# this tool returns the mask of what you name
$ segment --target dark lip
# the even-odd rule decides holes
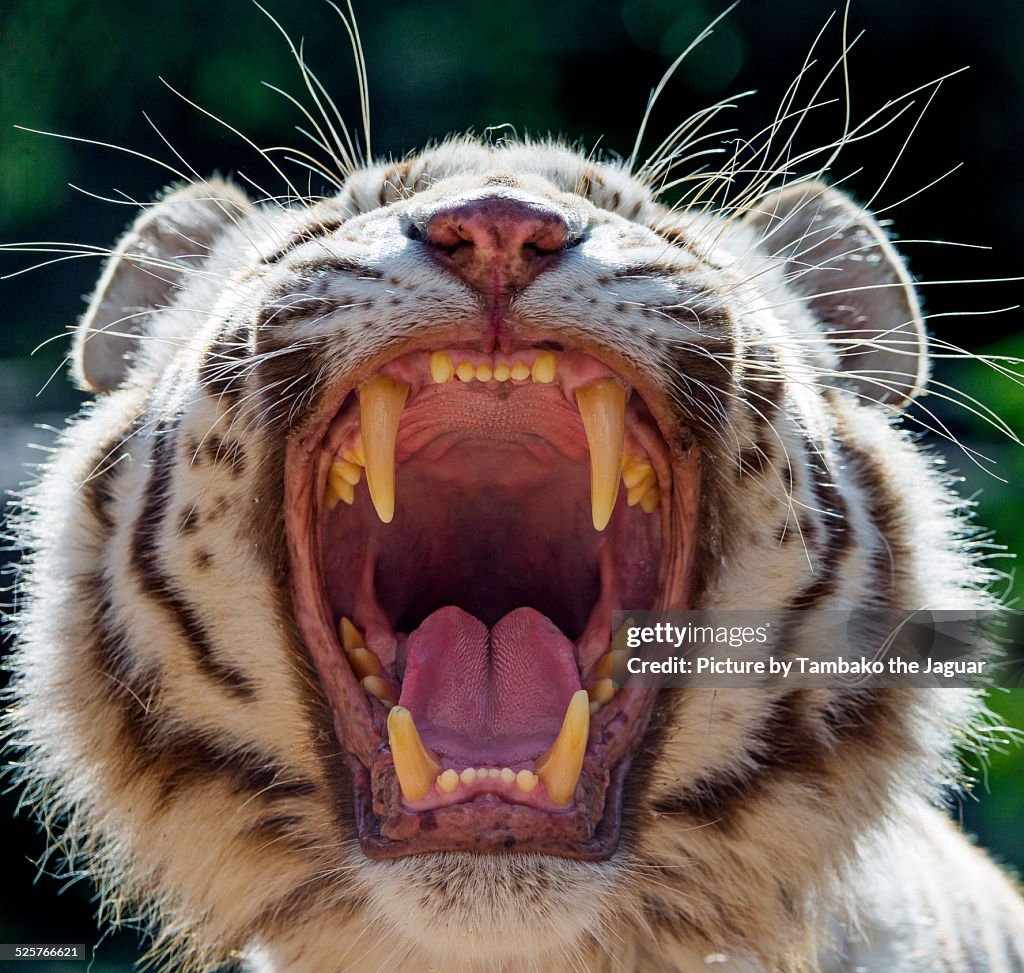
[[[474,347],[473,341],[459,341],[461,329],[446,328],[418,341],[405,343],[380,355],[335,389],[289,439],[286,454],[286,516],[293,604],[297,625],[329,700],[336,734],[351,776],[356,824],[360,844],[367,857],[381,859],[444,851],[471,851],[487,853],[535,852],[583,860],[610,858],[618,845],[622,812],[623,780],[649,724],[657,691],[623,690],[592,721],[592,733],[601,733],[602,746],[588,747],[576,803],[564,813],[543,811],[490,797],[425,811],[404,808],[388,748],[384,706],[370,701],[333,644],[333,620],[327,617],[318,545],[319,502],[312,487],[320,481],[314,473],[325,434],[350,391],[396,356],[446,345]],[[557,343],[597,357],[633,386],[649,406],[669,449],[669,462],[675,469],[676,447],[665,434],[664,417],[657,414],[663,398],[616,353],[545,330],[533,340],[517,330],[517,347]],[[692,550],[682,570],[669,571],[655,607],[671,607],[670,592],[688,597],[693,573]],[[669,515],[666,510],[662,536],[671,539]],[[664,545],[663,556],[672,560],[673,543]]]

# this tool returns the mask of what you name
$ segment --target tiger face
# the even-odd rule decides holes
[[[174,190],[143,213],[109,262],[76,337],[76,370],[98,399],[68,431],[23,525],[35,555],[22,619],[14,727],[43,816],[68,815],[72,850],[87,857],[113,917],[143,902],[170,957],[202,967],[240,956],[269,969],[485,968],[687,969],[712,954],[750,971],[806,955],[838,910],[842,881],[867,843],[911,816],[946,771],[946,741],[974,712],[969,696],[894,690],[619,691],[609,674],[614,609],[979,606],[981,574],[960,541],[954,505],[929,462],[890,422],[927,374],[920,310],[904,266],[873,218],[836,190],[811,180],[764,192],[728,214],[660,205],[641,177],[555,144],[490,144],[460,138],[396,164],[355,171],[335,197],[288,207],[253,201],[217,180]]]

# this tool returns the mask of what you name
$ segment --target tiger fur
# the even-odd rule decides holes
[[[452,328],[480,328],[482,295],[455,274],[438,271],[413,232],[435,208],[482,193],[540,201],[586,229],[582,242],[508,299],[506,327],[629,365],[661,403],[660,427],[677,465],[689,442],[700,444],[700,501],[691,605],[716,608],[991,607],[986,575],[964,533],[963,510],[932,457],[898,427],[899,406],[924,384],[927,354],[916,295],[900,259],[869,214],[820,181],[796,182],[753,199],[739,216],[668,209],[626,168],[553,143],[489,144],[456,137],[399,164],[367,165],[334,197],[288,208],[250,201],[237,187],[216,180],[174,189],[145,210],[112,254],[75,339],[76,377],[98,394],[65,432],[39,483],[26,495],[19,536],[27,550],[9,726],[26,795],[66,856],[100,885],[103,918],[117,922],[144,913],[167,968],[203,970],[238,961],[257,971],[423,970],[754,971],[1024,971],[1024,906],[1008,880],[934,806],[956,776],[954,745],[969,739],[981,705],[967,690],[662,690],[623,783],[623,832],[610,856],[592,862],[539,853],[480,854],[462,850],[373,859],[356,842],[352,767],[292,601],[284,459],[338,389],[349,389],[402,350],[449,342]]]

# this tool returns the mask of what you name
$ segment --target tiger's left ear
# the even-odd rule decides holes
[[[847,382],[865,398],[900,407],[922,390],[928,378],[927,338],[918,298],[905,265],[875,219],[841,192],[816,181],[780,189],[763,199],[745,217],[745,224],[760,234],[760,247],[783,261],[789,287],[806,298],[806,305],[835,345]]]

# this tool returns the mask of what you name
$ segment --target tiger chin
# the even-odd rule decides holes
[[[730,214],[663,206],[641,178],[555,143],[491,145],[459,137],[401,162],[354,171],[335,196],[292,206],[258,202],[222,180],[174,188],[143,212],[112,253],[74,339],[74,374],[96,397],[66,431],[20,521],[26,564],[9,732],[26,792],[61,852],[96,878],[105,920],[147,916],[156,958],[179,970],[239,963],[258,970],[876,971],[1024,969],[1024,908],[1010,882],[934,808],[956,775],[952,746],[969,738],[981,706],[972,692],[893,689],[620,690],[608,675],[614,609],[990,608],[986,576],[964,534],[962,508],[929,457],[893,421],[927,382],[927,344],[917,297],[903,262],[873,217],[840,191],[810,179],[767,190]]]

